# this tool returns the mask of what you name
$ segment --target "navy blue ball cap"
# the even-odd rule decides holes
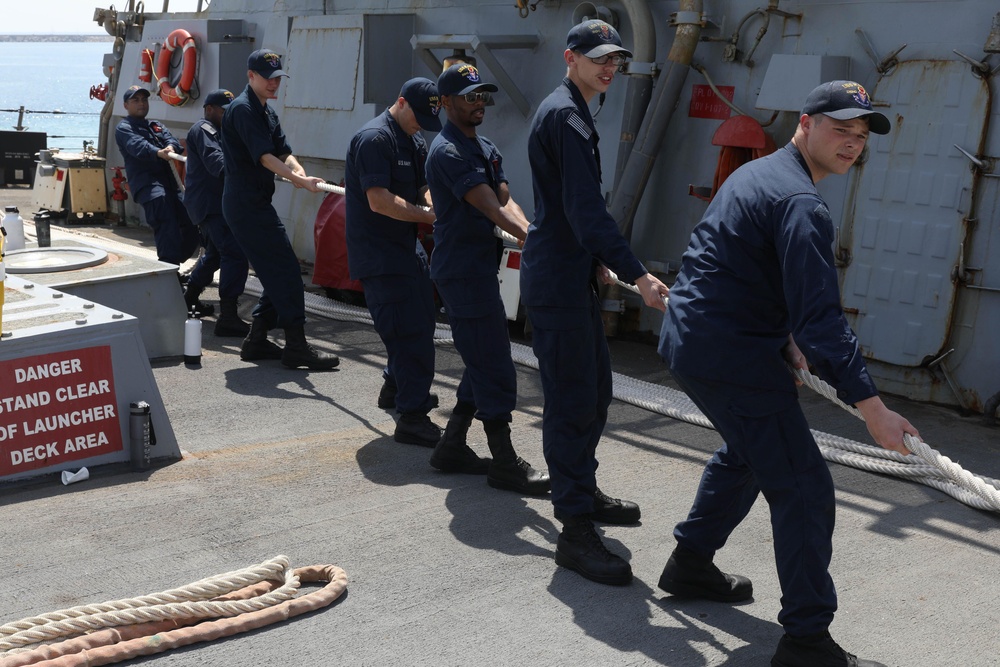
[[[884,135],[891,131],[891,124],[887,117],[873,109],[870,98],[864,87],[853,81],[838,80],[820,84],[808,95],[802,110],[803,115],[823,114],[838,120],[849,120],[861,117],[867,117],[869,121],[869,129],[872,133]]]
[[[233,93],[225,89],[217,89],[210,92],[205,98],[203,106],[207,106],[211,105],[226,108],[234,99]]]
[[[567,49],[581,52],[585,57],[594,58],[613,53],[621,53],[628,57],[632,57],[632,53],[623,47],[620,36],[614,27],[602,20],[591,19],[582,22],[572,28],[567,35]]]
[[[272,79],[279,76],[288,76],[282,69],[282,64],[281,57],[276,53],[268,49],[260,49],[251,53],[248,59],[248,69],[262,76],[267,79]]]
[[[433,132],[439,132],[442,126],[439,118],[440,108],[440,100],[436,84],[427,78],[419,77],[408,80],[401,88],[400,97],[404,98],[413,111],[415,118],[422,129]]]
[[[134,85],[127,88],[123,95],[123,101],[127,102],[135,96],[138,95],[144,95],[148,98],[150,96],[150,92],[145,88],[137,85]]]
[[[438,92],[441,96],[452,95],[462,95],[475,91],[497,92],[498,88],[495,84],[484,82],[475,66],[465,63],[456,63],[445,70],[439,77],[437,83]]]

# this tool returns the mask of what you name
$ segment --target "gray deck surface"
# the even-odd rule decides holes
[[[0,624],[69,606],[152,593],[285,554],[297,565],[333,563],[347,570],[348,593],[333,606],[275,627],[132,662],[162,666],[226,665],[666,665],[674,667],[767,665],[782,631],[775,619],[780,605],[767,508],[761,499],[716,560],[723,569],[745,574],[754,581],[755,599],[737,606],[673,599],[655,586],[673,544],[672,527],[688,510],[705,461],[720,442],[716,433],[615,401],[600,449],[599,483],[607,493],[638,501],[644,514],[641,526],[600,528],[611,548],[630,559],[636,580],[621,589],[591,583],[552,562],[558,528],[549,501],[490,489],[482,477],[440,474],[428,466],[429,449],[392,442],[393,416],[375,406],[385,351],[370,326],[312,318],[306,332],[316,344],[341,356],[341,368],[332,372],[289,371],[276,362],[241,363],[236,339],[216,339],[206,324],[201,368],[186,367],[179,361],[154,364],[154,373],[185,459],[145,473],[96,470],[86,482],[64,487],[52,478],[24,487],[0,490],[0,562],[4,563]],[[989,666],[998,664],[1000,516],[969,508],[926,486],[830,464],[837,485],[838,521],[832,570],[841,601],[832,632],[846,649],[893,666]],[[1000,431],[946,409],[887,399],[889,404],[912,420],[927,442],[979,475],[1000,478]],[[541,387],[535,370],[518,367],[519,406],[512,425],[515,443],[522,456],[541,467]],[[671,383],[652,345],[612,342],[614,369],[649,381]],[[813,428],[868,442],[863,424],[803,389],[803,400]],[[453,347],[438,347],[435,387],[443,405],[431,417],[445,423],[462,365]],[[484,435],[475,424],[469,442],[486,454]]]

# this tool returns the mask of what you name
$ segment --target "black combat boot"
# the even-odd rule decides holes
[[[594,510],[585,516],[594,522],[618,525],[629,525],[638,523],[641,515],[639,506],[633,502],[610,497],[598,488],[593,495]],[[562,520],[566,517],[557,509],[555,515],[557,519]]]
[[[472,422],[475,407],[460,402],[456,406],[449,419],[443,435],[437,445],[430,459],[430,464],[433,468],[446,472],[464,473],[481,475],[487,473],[492,462],[491,458],[481,458],[467,445],[467,434]]]
[[[597,488],[594,495],[594,510],[590,515],[591,521],[617,525],[626,525],[638,523],[640,519],[641,513],[639,506],[633,502],[610,497]]]
[[[396,408],[396,397],[398,389],[394,379],[390,376],[386,375],[377,399],[377,407],[384,409]]]
[[[384,409],[391,409],[396,407],[396,397],[398,390],[395,380],[390,376],[384,375],[384,381],[379,393],[377,400],[377,407]],[[436,409],[440,403],[437,394],[429,393],[430,403],[429,409]]]
[[[632,572],[629,563],[607,549],[587,515],[567,516],[563,521],[563,529],[558,538],[555,556],[555,560],[558,565],[573,570],[589,580],[610,585],[625,585],[632,581]]]
[[[772,667],[887,667],[882,663],[858,658],[842,649],[832,638],[828,631],[816,635],[801,637],[783,636],[771,661]]]
[[[222,298],[220,301],[220,315],[214,327],[214,334],[218,337],[238,337],[242,338],[247,336],[250,330],[250,325],[241,319],[238,313],[238,301],[234,298]]]
[[[336,367],[339,363],[339,357],[316,349],[307,342],[304,333],[304,328],[302,324],[285,327],[285,346],[281,358],[281,363],[285,366],[293,369],[303,367],[313,370],[328,370]]]
[[[704,599],[722,602],[738,602],[748,600],[753,596],[752,582],[744,576],[722,573],[712,560],[678,545],[670,556],[658,583],[660,589],[679,597]]]
[[[249,361],[281,359],[283,352],[281,347],[267,338],[268,326],[262,317],[254,317],[249,331],[241,346],[240,356],[242,360]]]
[[[198,287],[192,287],[189,283],[184,290],[184,298],[188,313],[192,315],[196,318],[201,318],[207,316],[211,316],[215,311],[214,306],[201,302],[199,298],[204,288]]]
[[[436,446],[441,439],[441,429],[431,421],[427,414],[420,412],[401,413],[394,432],[394,440],[399,443],[410,444],[431,448]]]
[[[529,495],[544,495],[550,491],[551,487],[548,473],[536,470],[527,462],[516,454],[511,442],[509,422],[502,420],[487,420],[483,422],[489,448],[493,456],[493,460],[487,472],[487,482],[491,487],[510,490]]]

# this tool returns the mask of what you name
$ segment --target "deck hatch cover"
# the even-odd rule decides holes
[[[958,262],[961,243],[966,233],[964,219],[974,180],[967,160],[953,145],[970,147],[977,152],[982,144],[989,95],[984,80],[971,76],[968,65],[962,62],[914,61],[904,62],[877,84],[872,97],[894,124],[890,135],[871,135],[869,161],[859,169],[852,228],[845,229],[853,258],[843,278],[843,303],[866,356],[895,365],[915,367],[945,347],[957,294],[950,274]]]

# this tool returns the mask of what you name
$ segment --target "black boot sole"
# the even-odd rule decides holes
[[[551,485],[549,481],[538,483],[517,483],[494,478],[487,476],[487,482],[489,486],[497,489],[513,491],[524,495],[541,496],[549,494],[551,490]]]
[[[335,368],[339,365],[339,358],[328,361],[306,361],[286,360],[283,355],[281,362],[286,368],[295,369],[304,368],[308,370],[331,370]]]
[[[753,597],[752,586],[748,592],[736,591],[728,593],[720,593],[700,586],[668,580],[661,576],[657,586],[663,591],[680,598],[697,599],[702,599],[711,601],[731,603],[746,601]]]
[[[638,510],[634,512],[594,512],[588,515],[592,521],[611,525],[634,525],[640,523],[641,514]]]
[[[245,338],[249,332],[249,328],[243,329],[224,327],[216,326],[213,331],[213,332],[216,337],[236,338]]]
[[[439,439],[429,440],[411,434],[403,433],[395,433],[393,437],[395,442],[420,446],[429,448],[433,448],[437,446]]]
[[[580,566],[576,561],[557,550],[555,556],[555,561],[557,565],[567,568],[594,582],[608,585],[623,586],[631,583],[633,576],[630,571],[625,575],[603,575],[589,572]]]
[[[432,456],[430,460],[430,466],[442,472],[477,475],[487,475],[491,461],[479,462],[471,462],[455,460]]]
[[[240,358],[244,361],[281,360],[283,355],[281,348],[276,346],[276,349],[272,350],[265,349],[252,350],[248,351],[241,348]]]

